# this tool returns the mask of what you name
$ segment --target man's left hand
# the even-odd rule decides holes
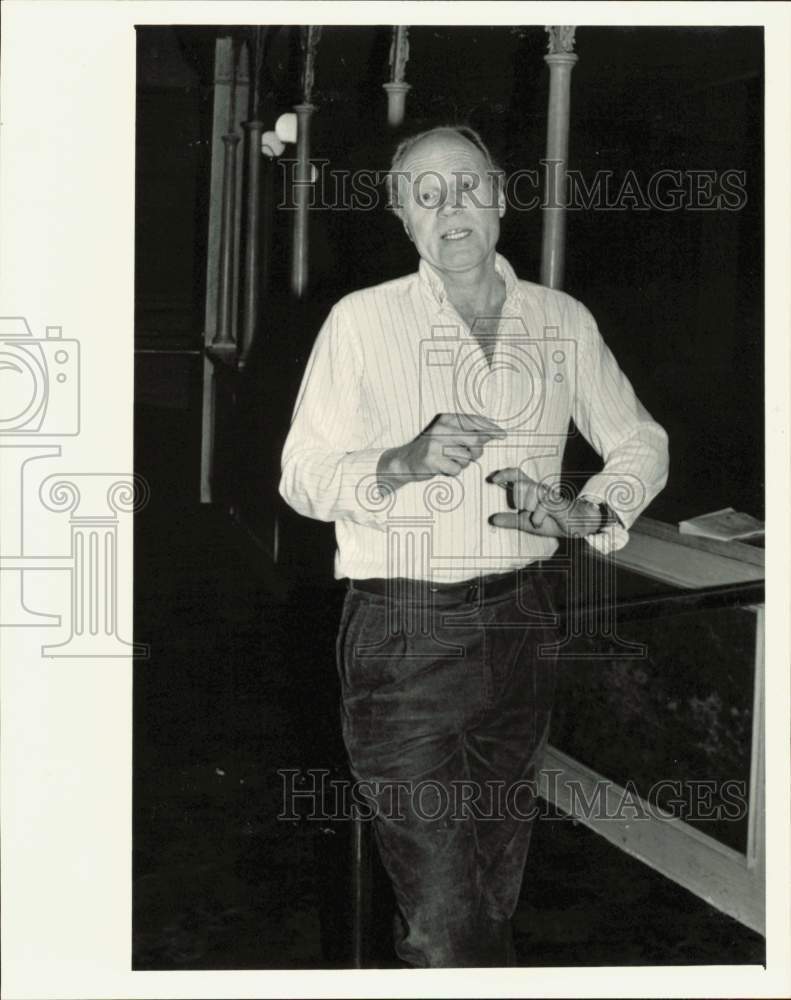
[[[494,473],[489,480],[511,493],[512,511],[497,513],[490,518],[490,523],[495,526],[515,529],[542,536],[557,537],[579,537],[597,532],[601,524],[601,514],[597,504],[578,499],[569,505],[553,498],[549,487],[545,484],[534,481],[519,469],[510,468]]]

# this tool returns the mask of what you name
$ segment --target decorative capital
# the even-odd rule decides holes
[[[392,510],[396,503],[395,489],[387,483],[380,481],[376,474],[365,475],[355,486],[355,498],[360,507],[368,513],[375,514],[387,514]]]
[[[435,478],[431,479],[423,491],[423,503],[427,511],[433,513],[440,513],[452,511],[458,508],[464,498],[464,490],[460,482],[454,478]]]
[[[45,508],[54,512],[69,511],[72,521],[86,520],[116,522],[118,513],[132,513],[145,507],[150,497],[150,489],[147,481],[139,474],[114,474],[67,473],[50,475],[41,483],[39,496]]]
[[[409,29],[407,25],[395,25],[392,30],[392,37],[389,58],[392,83],[403,83],[407,64],[409,57]]]
[[[311,25],[300,28],[300,40],[303,58],[302,75],[302,85],[303,103],[310,104],[314,85],[315,66],[318,48],[323,26]]]
[[[566,54],[573,53],[574,49],[575,35],[576,26],[546,26],[545,30],[549,36],[548,49],[548,54]]]
[[[245,44],[239,52],[238,40],[229,35],[216,39],[215,47],[214,84],[244,84],[249,83],[249,61]]]

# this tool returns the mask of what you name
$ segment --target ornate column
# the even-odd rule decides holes
[[[303,59],[302,76],[302,102],[294,107],[297,117],[297,157],[295,181],[295,210],[292,253],[291,289],[296,298],[303,298],[307,290],[308,278],[309,234],[309,211],[312,193],[313,174],[310,159],[310,123],[315,107],[311,102],[318,45],[322,30],[321,26],[312,25],[301,28],[300,41]]]
[[[548,54],[544,57],[550,72],[548,107],[545,191],[544,195],[541,284],[553,288],[561,288],[563,283],[565,249],[566,175],[568,147],[571,73],[579,57],[573,52],[575,28],[571,26],[550,26],[545,29],[549,35]]]
[[[247,68],[246,45],[240,50],[231,35],[216,39],[212,125],[204,330],[204,346],[216,355],[233,358],[235,347],[234,325],[238,284],[236,271],[241,205],[240,161],[235,150],[237,143],[231,142],[232,154],[224,137],[234,135],[241,121],[248,117],[249,78]],[[214,361],[206,355],[203,366],[200,495],[202,503],[212,502],[212,483],[215,455],[216,375]],[[235,204],[230,210],[227,195],[232,176]],[[230,276],[225,270],[230,266]]]
[[[71,543],[71,634],[65,642],[42,647],[43,656],[51,657],[123,657],[148,655],[144,645],[127,642],[118,635],[118,515],[141,509],[148,502],[149,492],[146,481],[137,475],[97,474],[55,474],[42,481],[39,496],[45,507],[54,512],[68,511],[70,515]]]
[[[355,651],[361,656],[375,656],[386,639],[398,634],[431,638],[435,648],[419,655],[432,656],[440,652],[448,656],[464,656],[463,646],[448,642],[436,635],[436,625],[443,613],[432,600],[431,573],[435,567],[434,552],[434,533],[437,516],[455,509],[464,501],[464,489],[457,479],[435,478],[428,480],[422,489],[422,508],[419,513],[398,514],[398,495],[392,489],[379,485],[376,475],[365,477],[357,486],[357,498],[363,508],[386,517],[387,575],[393,600],[390,606],[385,633]],[[420,588],[421,600],[415,604],[399,602],[405,578],[422,581]]]
[[[221,236],[220,238],[220,279],[219,286],[217,331],[211,348],[232,351],[235,347],[233,336],[233,305],[235,222],[236,180],[236,150],[241,137],[236,134],[230,133],[223,136],[224,154]]]
[[[247,135],[248,177],[245,257],[243,291],[243,308],[239,363],[240,367],[244,366],[254,339],[258,317],[258,306],[260,281],[259,264],[261,188],[261,163],[262,159],[261,140],[264,129],[263,122],[255,120],[244,124]]]
[[[559,658],[583,659],[618,658],[641,659],[646,656],[646,646],[624,639],[618,633],[617,610],[617,562],[608,556],[592,557],[590,551],[590,543],[586,537],[573,537],[568,540],[567,554],[552,560],[551,571],[563,575],[566,594],[565,599],[564,632],[555,643],[540,647],[541,655],[552,652]],[[645,491],[638,479],[626,474],[614,475],[604,490],[604,499],[610,507],[626,513],[639,509],[645,500]],[[547,481],[550,491],[546,502],[549,510],[565,511],[567,516],[579,491],[569,477],[559,482]],[[606,653],[600,650],[586,651],[573,640],[586,639],[607,640]],[[580,474],[577,488],[587,481],[588,475]]]
[[[408,25],[398,25],[393,27],[393,34],[389,58],[391,70],[391,80],[383,85],[388,97],[388,122],[390,126],[396,127],[402,124],[405,113],[405,102],[407,93],[411,89],[409,84],[404,81],[405,69],[409,56]]]
[[[307,290],[308,278],[309,232],[309,212],[312,189],[312,175],[310,159],[310,119],[316,107],[309,103],[303,103],[295,106],[298,121],[297,144],[297,156],[294,193],[295,212],[292,251],[292,265],[291,286],[293,294],[298,298],[303,298]]]

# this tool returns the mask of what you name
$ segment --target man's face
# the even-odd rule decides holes
[[[403,222],[421,257],[441,272],[462,272],[472,270],[493,258],[499,235],[499,221],[505,213],[504,199],[498,192],[496,181],[480,150],[461,136],[450,133],[439,133],[420,141],[409,153],[401,168],[404,175],[398,179]]]

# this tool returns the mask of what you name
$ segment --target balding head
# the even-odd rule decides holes
[[[400,220],[422,259],[449,281],[458,281],[462,272],[475,273],[481,281],[488,281],[494,267],[494,256],[505,206],[504,195],[498,179],[503,175],[477,133],[465,127],[444,126],[420,133],[404,141],[397,149],[389,177],[392,209]]]
[[[501,193],[503,182],[503,171],[496,162],[480,135],[469,126],[449,124],[435,127],[406,138],[400,142],[394,153],[386,180],[389,208],[403,221],[404,190],[400,181],[407,180],[408,187],[419,185],[421,166],[425,167],[424,152],[429,149],[434,153],[439,149],[468,148],[468,152],[474,157],[480,174],[489,177],[493,183],[485,188],[492,191],[495,198]]]

